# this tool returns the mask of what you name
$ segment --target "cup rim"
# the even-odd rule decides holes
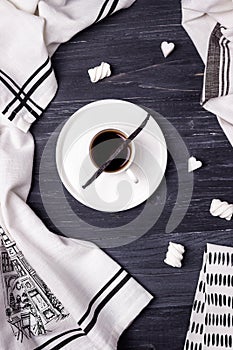
[[[99,167],[93,159],[91,151],[92,145],[96,137],[104,132],[109,131],[113,131],[117,132],[121,134],[126,138],[129,136],[126,132],[116,128],[106,128],[96,133],[92,138],[89,145],[89,155],[92,162],[96,168],[100,168]],[[121,168],[117,170],[113,171],[103,171],[107,174],[118,174],[122,172],[127,170],[131,165],[134,159],[135,153],[135,146],[133,143],[133,141],[131,141],[130,145],[129,143],[130,151],[130,156],[128,160],[125,165]]]

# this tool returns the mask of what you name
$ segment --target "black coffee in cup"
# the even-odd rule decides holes
[[[121,131],[113,129],[107,129],[98,133],[93,139],[90,146],[90,154],[91,158],[94,163],[98,168],[106,162],[109,158],[116,150],[122,143],[127,137]],[[131,155],[131,146],[129,145],[128,147],[118,154],[118,156],[106,167],[105,172],[116,172],[123,169],[127,164],[130,159]]]

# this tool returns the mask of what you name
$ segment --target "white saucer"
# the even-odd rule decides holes
[[[158,187],[163,177],[166,168],[167,160],[167,149],[165,140],[162,131],[152,116],[146,126],[134,140],[135,150],[135,157],[133,163],[130,168],[135,174],[139,180],[138,184],[133,183],[124,171],[118,174],[102,173],[91,185],[84,189],[82,187],[90,177],[94,174],[97,169],[92,162],[89,155],[89,146],[93,136],[103,129],[110,128],[118,129],[129,135],[138,127],[147,116],[147,112],[142,108],[134,104],[125,101],[117,100],[103,100],[91,103],[81,108],[71,116],[62,129],[57,141],[56,154],[56,162],[59,175],[66,189],[70,192],[72,196],[85,205],[97,210],[111,212],[123,211],[134,207],[140,204],[150,197]]]

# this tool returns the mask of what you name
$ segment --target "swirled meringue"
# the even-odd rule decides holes
[[[233,204],[229,204],[228,202],[219,200],[220,199],[213,199],[210,206],[210,211],[211,215],[225,219],[229,221],[231,220],[233,213]]]
[[[172,242],[169,242],[168,250],[166,254],[166,259],[163,261],[167,264],[173,267],[177,267],[178,268],[182,267],[183,253],[184,255],[185,249],[183,245]]]
[[[88,71],[89,76],[92,83],[94,83],[98,82],[98,81],[110,76],[111,74],[111,69],[110,64],[106,63],[107,62],[102,62],[100,65],[93,68],[90,68]]]

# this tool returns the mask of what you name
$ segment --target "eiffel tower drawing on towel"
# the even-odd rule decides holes
[[[18,248],[15,242],[12,241],[0,225],[0,267],[2,278],[4,294],[5,308],[7,320],[16,338],[21,342],[26,338],[44,334],[52,330],[56,322],[69,316],[61,302],[56,297],[41,279],[27,261],[22,253]]]

